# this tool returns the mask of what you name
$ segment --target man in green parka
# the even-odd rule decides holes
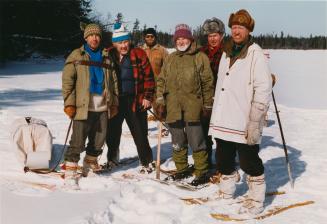
[[[64,101],[64,112],[73,120],[72,133],[70,144],[65,154],[65,184],[78,188],[77,167],[81,152],[86,151],[83,163],[83,176],[87,176],[90,170],[96,171],[100,168],[97,162],[97,157],[102,153],[102,149],[106,136],[108,118],[117,114],[118,103],[117,92],[118,94],[117,77],[112,67],[112,62],[108,57],[108,52],[100,48],[101,36],[101,28],[96,24],[90,24],[85,27],[84,34],[85,44],[71,53],[66,60],[62,76],[62,93]],[[88,138],[88,145],[85,147],[86,138]]]
[[[169,55],[164,63],[160,74],[157,80],[157,98],[156,102],[158,106],[155,108],[157,115],[161,120],[165,119],[169,127],[172,136],[173,158],[178,172],[168,178],[178,180],[190,177],[193,172],[189,169],[188,160],[188,146],[189,144],[193,152],[194,166],[194,173],[195,177],[191,184],[195,186],[206,183],[209,179],[208,172],[208,165],[205,139],[203,133],[200,122],[200,115],[205,116],[210,116],[213,102],[213,77],[208,57],[203,53],[198,51],[189,26],[185,24],[180,24],[175,27],[174,41],[177,51]]]

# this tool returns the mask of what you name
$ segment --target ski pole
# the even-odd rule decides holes
[[[160,160],[161,144],[161,139],[162,125],[163,125],[160,121],[159,125],[158,138],[157,154],[156,170],[156,179],[160,179]]]
[[[291,187],[294,188],[294,181],[292,177],[291,167],[290,164],[289,160],[288,155],[286,144],[283,132],[282,126],[279,115],[279,111],[278,111],[274,94],[273,90],[272,92],[272,96],[275,109],[279,126],[280,131],[283,144],[284,151],[286,160],[287,167],[289,179],[291,184]]]
[[[160,120],[154,112],[150,109],[148,111],[161,123],[162,123],[164,127],[168,130],[169,130],[169,129],[165,123],[161,121]]]

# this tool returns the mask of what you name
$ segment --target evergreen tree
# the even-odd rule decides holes
[[[82,22],[90,23],[88,16],[91,11],[90,4],[91,0],[70,0],[66,1],[44,0],[36,0],[14,1],[5,0],[1,2],[1,28],[3,36],[2,42],[6,43],[2,50],[4,58],[13,59],[27,57],[36,52],[46,55],[61,54],[74,48],[80,45],[83,40],[79,24]]]

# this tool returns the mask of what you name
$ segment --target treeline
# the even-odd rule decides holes
[[[64,55],[68,53],[73,49],[79,47],[83,42],[83,33],[80,28],[80,22],[89,23],[93,22],[100,23],[105,31],[103,35],[103,40],[104,46],[111,46],[112,24],[117,21],[124,22],[122,13],[118,13],[114,19],[109,18],[105,22],[92,12],[92,0],[9,0],[1,0],[0,5],[0,62],[7,60],[14,60],[31,57],[39,53],[43,57],[51,57],[57,55]],[[255,36],[254,39],[259,45],[266,49],[326,49],[327,37],[323,36],[298,37],[286,36],[282,31],[280,35],[265,35]],[[141,27],[140,22],[137,18],[130,28],[134,45],[141,45],[143,42],[143,31],[147,28],[146,24]],[[158,32],[158,42],[169,48],[173,48],[172,34],[160,31],[160,27],[156,26],[154,27]],[[206,38],[202,35],[200,25],[192,31],[200,46],[206,43]]]
[[[80,22],[90,23],[95,20],[90,16],[92,11],[91,6],[91,0],[1,0],[0,5],[0,60],[10,59],[17,59],[30,57],[36,53],[46,57],[50,57],[56,55],[65,54],[69,49],[77,47],[83,42],[80,26]]]
[[[295,37],[287,35],[286,37],[268,34],[265,35],[253,36],[254,42],[255,42],[265,49],[302,49],[306,50],[311,49],[327,49],[327,37],[325,36]],[[161,44],[170,48],[174,46],[172,40],[173,35],[167,33],[159,32],[158,35],[158,40]],[[205,45],[207,41],[205,36],[194,31],[193,30],[193,34],[199,45]],[[231,37],[227,34],[224,38],[225,41]],[[141,40],[137,43],[142,43],[143,40]]]

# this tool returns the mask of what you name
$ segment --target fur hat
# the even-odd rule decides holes
[[[155,29],[153,28],[147,28],[147,29],[143,31],[143,35],[146,36],[147,34],[151,34],[156,37],[157,37],[157,33]]]
[[[114,30],[112,36],[112,40],[113,44],[114,42],[118,42],[126,40],[130,40],[130,36],[129,33],[121,23],[115,23],[114,26]]]
[[[229,20],[228,25],[231,29],[232,25],[240,25],[245,27],[251,32],[253,31],[255,23],[254,19],[250,16],[250,15],[245,9],[241,9],[234,14],[234,13],[231,14]]]
[[[95,34],[100,36],[101,37],[102,37],[102,33],[101,29],[99,25],[92,23],[94,24],[89,24],[85,27],[84,32],[84,39],[85,39],[90,35],[91,35]]]
[[[190,27],[186,24],[177,24],[175,28],[175,32],[173,38],[174,42],[176,42],[176,40],[180,37],[186,38],[191,40],[192,41],[194,40]]]
[[[205,36],[206,35],[214,33],[224,34],[225,32],[225,26],[223,22],[217,18],[215,17],[211,18],[213,19],[208,19],[203,23],[202,30]]]

